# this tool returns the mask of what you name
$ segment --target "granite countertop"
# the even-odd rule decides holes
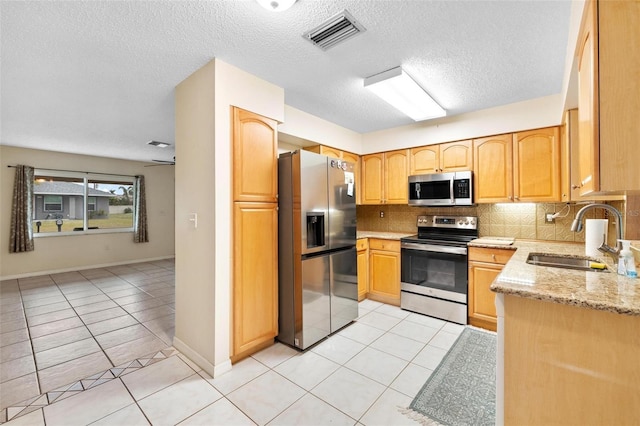
[[[523,241],[516,240],[511,246],[497,245],[477,245],[473,243],[468,244],[472,246],[517,250],[490,287],[494,292],[552,302],[607,311],[615,313],[640,316],[640,279],[629,278],[618,275],[608,256],[599,257],[595,259],[607,264],[610,273],[585,271],[532,265],[525,262],[530,252],[551,253],[565,255],[584,255],[584,244]]]
[[[408,237],[416,234],[414,233],[388,232],[369,231],[357,231],[357,238],[372,238],[383,239],[398,240],[401,238]]]

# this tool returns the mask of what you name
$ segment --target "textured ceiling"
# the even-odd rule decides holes
[[[138,160],[171,159],[174,151],[146,146],[150,139],[174,143],[173,91],[178,82],[215,57],[284,88],[286,104],[361,133],[408,124],[413,122],[363,88],[363,78],[401,65],[452,115],[549,95],[561,92],[569,25],[571,1],[431,1],[299,0],[288,12],[270,13],[253,1],[136,2],[132,1],[47,2],[1,1],[1,144]],[[346,8],[368,31],[325,52],[305,40],[301,35]]]

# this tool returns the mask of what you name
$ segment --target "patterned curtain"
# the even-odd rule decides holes
[[[34,246],[33,231],[31,223],[33,208],[34,167],[17,165],[16,168],[11,216],[10,237],[10,245],[9,252],[12,253],[34,251]]]
[[[145,191],[145,183],[144,176],[136,176],[134,187],[134,203],[135,207],[134,230],[134,242],[139,243],[149,242],[147,224],[146,200]]]

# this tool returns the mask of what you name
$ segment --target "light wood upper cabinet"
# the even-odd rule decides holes
[[[382,153],[365,155],[361,157],[362,168],[361,173],[362,183],[361,187],[362,197],[362,204],[408,204],[408,198],[409,149],[404,149]]]
[[[460,171],[473,169],[473,154],[472,141],[468,140],[419,147],[410,149],[410,175]]]
[[[277,122],[273,120],[248,111],[233,107],[233,198],[236,201],[277,202]]]
[[[362,193],[361,198],[362,204],[382,204],[384,195],[383,189],[384,183],[384,154],[380,153],[381,154],[371,154],[362,156],[361,161],[361,180],[362,182],[360,188]]]
[[[410,174],[413,175],[436,173],[440,167],[439,156],[439,145],[430,145],[410,149]]]
[[[325,155],[332,158],[341,159],[342,157],[342,151],[329,147],[323,145],[322,147],[321,145],[321,154]]]
[[[471,139],[466,141],[462,141],[440,144],[440,172],[450,172],[468,170],[473,170],[473,151]]]
[[[278,215],[276,203],[245,203],[235,202],[234,207],[234,232],[233,269],[234,276],[233,295],[233,354],[237,358],[266,343],[272,342],[278,332]]]
[[[475,203],[522,202],[560,202],[560,147],[559,128],[553,127],[496,136],[474,140],[474,175]]]
[[[560,140],[558,127],[552,127],[516,133],[513,135],[514,161],[514,201],[531,202],[553,202],[560,201]]]
[[[511,134],[505,134],[479,139],[475,139],[473,142],[474,151],[473,155],[474,161],[474,197],[476,203],[490,203],[509,202],[513,201],[513,143]]]
[[[640,113],[640,50],[637,45],[640,38],[640,1],[603,1],[589,0],[585,8],[577,47],[578,65],[578,98],[579,142],[578,146],[580,187],[580,195],[631,190],[640,190],[640,168],[638,164],[638,142],[640,138],[640,127],[636,124]]]
[[[408,204],[408,183],[409,161],[409,150],[401,150],[386,152],[384,155],[384,202],[387,204]]]
[[[598,41],[597,37],[596,10],[597,5],[595,1],[590,1],[585,8],[585,14],[579,38],[578,51],[578,88],[579,94],[578,111],[579,129],[578,146],[579,151],[578,174],[580,181],[580,194],[586,194],[598,190],[599,176],[598,164],[599,160],[598,131],[596,118],[598,114],[598,93],[596,76],[598,71],[597,55]]]
[[[368,298],[378,301],[398,306],[400,305],[400,241],[373,239],[369,239],[369,291]]]
[[[588,200],[624,200],[626,195],[620,194],[613,194],[593,195],[589,194],[584,196],[580,195],[581,189],[580,180],[578,128],[578,109],[566,110],[561,129],[561,202]]]

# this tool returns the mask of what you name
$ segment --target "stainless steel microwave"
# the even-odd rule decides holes
[[[461,171],[457,172],[416,175],[409,176],[408,181],[408,204],[411,206],[468,206],[473,204],[473,173],[470,171]]]

